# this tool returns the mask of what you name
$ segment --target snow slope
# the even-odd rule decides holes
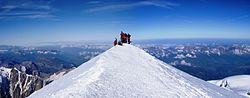
[[[242,95],[246,96],[250,98],[250,95],[246,94],[249,93],[250,93],[250,75],[235,75],[237,76],[232,76],[225,78],[221,80],[215,80],[207,81],[218,86],[228,89],[232,90]]]
[[[32,94],[29,98],[91,98],[95,97],[102,98],[117,98],[124,97],[128,98],[141,97],[150,97],[159,98],[163,97],[174,98],[240,98],[243,97],[233,92],[219,87],[194,77],[175,68],[155,58],[144,51],[132,45],[125,44],[124,46],[117,46],[113,47],[102,54],[83,64],[74,70],[55,81],[38,91]]]
[[[74,67],[70,69],[65,70],[67,69],[64,69],[51,75],[45,79],[45,81],[50,82],[51,82],[58,79],[72,70],[76,68]]]

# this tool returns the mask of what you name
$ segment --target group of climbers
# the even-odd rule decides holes
[[[128,34],[123,32],[124,31],[121,31],[120,36],[120,41],[118,42],[116,37],[114,41],[114,45],[115,47],[118,43],[118,45],[123,45],[121,44],[126,43],[130,44],[131,42],[131,36],[128,32]]]

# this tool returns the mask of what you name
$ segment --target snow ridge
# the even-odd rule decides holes
[[[135,97],[144,97],[163,98],[167,97],[176,98],[240,98],[243,97],[231,91],[224,89],[218,87],[205,81],[199,79],[194,77],[171,66],[161,61],[150,55],[144,51],[132,45],[125,44],[124,46],[117,46],[113,47],[102,54],[83,64],[74,70],[36,92],[32,94],[29,98],[91,98],[95,97],[106,98],[114,98],[126,97],[130,98]]]

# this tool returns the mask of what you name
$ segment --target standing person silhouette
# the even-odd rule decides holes
[[[131,42],[131,36],[128,32],[127,38],[128,40],[128,44],[132,43]]]

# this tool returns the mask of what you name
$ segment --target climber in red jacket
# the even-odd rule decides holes
[[[114,43],[114,46],[118,45],[117,44],[117,39],[116,37],[113,43]]]
[[[121,31],[120,38],[122,43],[125,43],[126,37],[124,33],[122,32],[124,31]]]

